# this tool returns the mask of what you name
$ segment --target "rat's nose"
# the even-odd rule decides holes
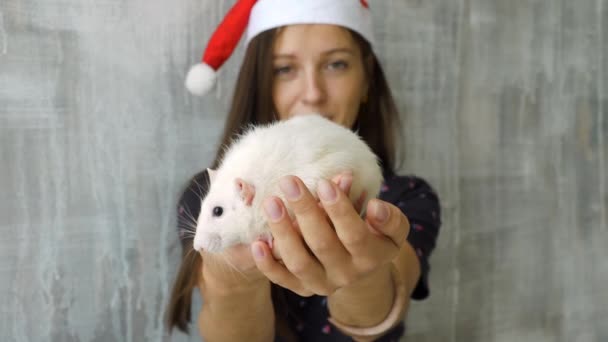
[[[216,233],[209,233],[204,236],[204,249],[209,252],[218,252],[221,247],[222,241],[222,239],[220,235]]]

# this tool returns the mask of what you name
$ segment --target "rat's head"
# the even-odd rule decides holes
[[[210,171],[210,185],[209,190],[201,205],[201,210],[197,222],[197,227],[193,247],[198,251],[204,250],[213,253],[218,253],[229,247],[239,243],[247,243],[247,232],[253,220],[252,202],[255,194],[255,188],[250,184],[239,178],[227,179],[215,178],[213,171]]]

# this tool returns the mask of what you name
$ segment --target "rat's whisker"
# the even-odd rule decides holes
[[[200,192],[201,193],[205,192],[205,189],[209,187],[204,188],[198,181],[199,180],[193,179],[194,183],[197,185],[198,189]],[[202,203],[203,199],[199,193],[195,193]]]
[[[196,227],[190,224],[186,223],[182,224],[180,224],[178,225],[178,229],[179,231],[188,232],[194,234],[195,234],[196,230]]]
[[[248,279],[248,277],[234,265],[224,253],[221,253],[220,255],[223,259],[231,268],[230,268],[233,272],[235,271],[245,278]]]
[[[190,257],[192,253],[199,253],[193,248],[191,249],[189,249],[185,256],[185,258]]]
[[[195,232],[197,227],[196,224],[189,222],[180,222],[178,225],[179,228],[183,228],[193,232]]]
[[[196,225],[197,226],[195,222],[193,222],[186,220],[182,220],[182,222],[179,222],[179,225],[186,227],[190,227],[194,229],[196,229]]]
[[[185,209],[183,213],[187,216],[185,217],[189,219],[196,225],[197,224],[197,220],[191,212],[189,207],[185,207]]]
[[[195,234],[189,231],[185,230],[180,230],[180,238],[185,239],[193,239],[195,236]]]
[[[195,235],[195,231],[194,231],[188,228],[192,228],[188,226],[184,226],[182,227],[181,227],[184,234],[186,234],[190,236],[194,236]]]

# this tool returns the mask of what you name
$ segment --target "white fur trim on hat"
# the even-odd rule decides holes
[[[274,28],[294,24],[332,24],[342,26],[351,29],[360,34],[371,44],[373,44],[373,30],[370,10],[362,5],[361,1],[357,0],[259,0],[254,6],[250,17],[247,32],[247,43],[258,34],[262,32]]]

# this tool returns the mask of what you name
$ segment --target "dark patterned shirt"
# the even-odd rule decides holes
[[[410,229],[408,240],[418,256],[421,268],[421,275],[416,287],[411,296],[412,299],[421,300],[429,296],[429,258],[435,246],[441,223],[440,203],[437,194],[425,180],[414,176],[385,175],[385,180],[383,184],[379,198],[395,205],[400,208],[410,222]],[[344,335],[328,321],[329,313],[327,307],[327,299],[323,296],[302,297],[285,289],[284,295],[289,311],[287,315],[287,322],[300,341],[329,342],[354,341],[349,337]],[[187,236],[187,231],[192,231],[193,219],[199,216],[201,198],[205,197],[208,186],[208,177],[205,171],[195,176],[188,187],[180,198],[178,209],[178,218],[180,238]],[[382,342],[397,341],[404,334],[405,326],[402,322],[376,341]],[[282,341],[279,337],[275,341]]]

